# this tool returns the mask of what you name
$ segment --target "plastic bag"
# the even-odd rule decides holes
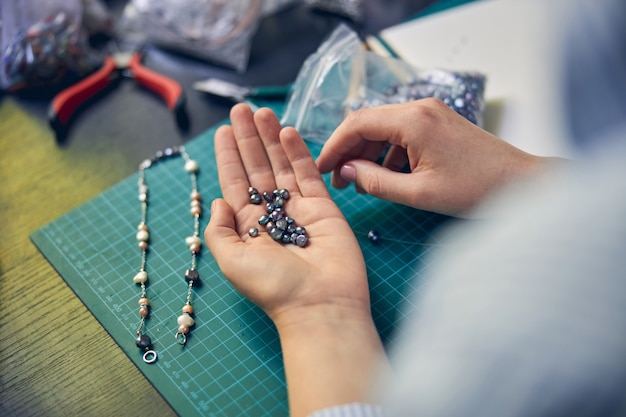
[[[344,25],[340,25],[320,48],[306,60],[297,77],[280,123],[295,127],[306,140],[323,144],[348,113],[359,109],[387,104],[401,103],[428,97],[438,98],[473,123],[482,126],[484,109],[484,91],[486,79],[483,74],[476,72],[455,72],[438,69],[418,69],[398,59],[380,56],[363,48],[357,34]]]
[[[252,39],[257,29],[262,10],[262,0],[131,0],[124,11],[120,25],[126,37],[135,36],[135,42],[147,41],[159,46],[188,54],[195,57],[225,65],[243,73],[247,67]]]
[[[88,45],[87,36],[81,26],[83,11],[81,0],[3,0],[1,11],[2,15],[2,33],[0,82],[3,88],[12,91],[28,88],[54,85],[70,78],[79,78],[90,72],[101,63],[101,57],[97,56]]]

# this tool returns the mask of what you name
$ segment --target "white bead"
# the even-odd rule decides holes
[[[201,245],[201,241],[199,237],[195,236],[190,236],[185,239],[185,244],[186,242],[187,246],[197,245]]]
[[[185,164],[185,170],[190,173],[195,172],[197,172],[199,169],[198,163],[194,160],[188,160]]]
[[[190,327],[194,325],[195,322],[193,318],[188,314],[184,314],[180,316],[179,316],[177,320],[177,322],[179,326],[183,325],[188,326]]]
[[[140,271],[134,276],[133,281],[137,284],[141,284],[147,282],[148,276],[147,272],[145,271]]]
[[[195,216],[197,215],[199,216],[202,212],[201,208],[199,207],[193,207],[190,209],[190,213]]]
[[[144,202],[148,201],[147,200],[147,193],[140,193],[138,196],[139,201]]]
[[[149,235],[148,231],[144,230],[139,230],[136,235],[136,239],[139,241],[143,241],[144,242],[149,240]]]

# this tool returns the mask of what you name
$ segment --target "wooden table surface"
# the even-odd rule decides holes
[[[178,56],[173,61],[169,55],[153,50],[146,58],[146,66],[178,80],[187,91],[192,128],[185,136],[177,132],[162,103],[139,89],[130,81],[125,81],[105,98],[90,106],[75,122],[65,145],[58,145],[45,119],[49,97],[34,99],[0,94],[0,416],[167,416],[176,414],[75,295],[29,239],[29,234],[96,196],[136,171],[139,161],[168,146],[182,144],[226,117],[231,103],[214,100],[191,90],[192,81],[216,76],[245,85],[278,85],[293,81],[303,61],[339,21],[335,17],[322,14],[313,14],[300,6],[264,20],[253,45],[248,72],[242,74]],[[400,21],[429,4],[432,0],[387,2],[383,0],[367,0],[366,4],[370,14],[361,31],[374,33],[383,27]]]

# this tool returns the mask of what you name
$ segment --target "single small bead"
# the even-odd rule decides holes
[[[282,243],[290,243],[291,241],[291,234],[287,232],[283,232],[281,239]]]
[[[367,235],[368,238],[371,242],[376,243],[380,240],[379,232],[375,230],[370,230]]]
[[[285,202],[284,198],[280,197],[277,197],[274,201],[275,206],[278,208],[283,207],[283,206]]]
[[[146,202],[148,198],[147,197],[147,193],[139,193],[138,197],[139,201],[144,202]]]
[[[136,235],[136,239],[139,241],[144,241],[144,242],[149,240],[149,232],[145,230],[139,230]]]
[[[198,200],[194,200],[192,199],[190,203],[190,208],[197,207],[201,207],[201,202]]]
[[[259,217],[258,221],[259,225],[264,226],[268,224],[270,220],[270,217],[267,215],[263,215]]]
[[[133,281],[137,284],[141,284],[147,282],[148,278],[148,275],[146,271],[140,271],[134,276]]]
[[[307,233],[305,228],[301,226],[297,226],[295,232],[302,235]]]
[[[266,209],[267,213],[272,213],[276,208],[276,207],[273,203],[269,203],[269,201],[266,205]]]
[[[197,245],[201,245],[201,239],[197,236],[190,236],[186,238],[185,239],[185,243],[189,246],[196,244]]]
[[[150,304],[150,302],[148,298],[143,297],[138,300],[138,305],[141,306],[149,306]]]
[[[201,194],[196,190],[195,190],[190,193],[190,197],[192,200],[199,201],[201,200]]]
[[[270,231],[269,233],[273,240],[281,240],[283,232],[282,230],[277,227],[273,227]]]
[[[259,229],[255,227],[251,227],[248,232],[249,236],[254,237],[258,236],[259,232]]]
[[[182,313],[185,314],[193,314],[194,310],[191,304],[185,304],[182,308]]]
[[[257,189],[251,186],[248,189],[249,196],[250,195],[257,194],[259,193]]]
[[[148,226],[144,223],[143,222],[139,224],[137,228],[138,231],[144,231],[148,232],[149,231]]]
[[[198,271],[194,269],[187,269],[184,276],[185,280],[187,283],[192,282],[195,284],[200,281],[200,277]]]
[[[288,225],[287,221],[283,218],[276,220],[275,225],[276,223],[276,227],[284,231],[285,230],[287,229]]]
[[[199,207],[193,207],[190,209],[190,213],[194,216],[197,216],[201,215],[202,211],[203,210]]]
[[[178,333],[185,335],[189,333],[190,329],[190,327],[185,325],[180,325],[178,328]]]
[[[290,196],[289,191],[286,189],[281,189],[280,191],[280,195],[284,200],[288,200]]]
[[[296,245],[302,247],[306,246],[306,245],[308,241],[308,236],[307,236],[303,234],[299,234],[296,239]]]
[[[147,318],[149,314],[149,311],[148,307],[144,306],[141,306],[139,310],[139,315],[144,318]]]
[[[198,253],[199,252],[201,248],[201,244],[197,243],[197,244],[195,243],[189,246],[189,248],[190,252],[194,253]]]
[[[145,159],[145,160],[141,162],[139,166],[141,170],[142,169],[146,169],[148,168],[152,165],[152,161],[149,159]]]
[[[266,192],[264,192],[263,195],[263,199],[268,203],[273,201],[273,196],[270,194]]]
[[[145,241],[140,241],[138,244],[139,249],[146,251],[147,250],[149,246],[147,242]]]
[[[258,194],[251,194],[249,200],[251,204],[259,205],[262,201],[262,197]]]
[[[195,323],[194,319],[188,314],[181,314],[177,319],[177,323],[182,326],[183,325],[187,326],[192,327]]]
[[[275,198],[279,196],[280,196],[280,190],[278,189],[274,189],[272,193],[273,197]]]
[[[144,334],[140,334],[136,340],[136,346],[141,349],[150,349],[152,346],[151,338],[148,335]]]
[[[190,173],[194,173],[198,171],[199,169],[198,163],[194,160],[189,160],[185,163],[184,170]]]

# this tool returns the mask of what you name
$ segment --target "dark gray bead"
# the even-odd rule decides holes
[[[266,205],[266,209],[267,213],[272,213],[275,209],[276,208],[274,204],[268,202]]]
[[[289,217],[286,216],[285,219],[288,223],[290,225],[294,224],[295,220],[293,218]]]
[[[270,217],[267,215],[263,215],[259,217],[258,221],[259,225],[265,226],[266,225],[270,222]]]
[[[284,200],[288,200],[290,196],[289,191],[286,189],[281,189],[280,191],[280,195]]]
[[[144,350],[151,349],[152,345],[151,339],[148,335],[144,334],[140,334],[136,340],[136,346],[141,349]]]
[[[260,205],[262,200],[260,195],[258,194],[251,194],[249,199],[251,204]]]
[[[266,192],[264,192],[263,195],[263,199],[267,202],[272,202],[273,200],[273,196],[270,194]]]
[[[278,208],[279,208],[283,207],[285,200],[281,197],[277,197],[274,201],[275,206]]]
[[[248,189],[249,196],[250,195],[257,194],[259,193],[257,189],[251,186]]]
[[[273,227],[269,232],[270,236],[275,240],[280,240],[282,239],[283,231],[276,227]]]
[[[281,238],[281,241],[284,243],[290,243],[291,241],[291,236],[288,232],[284,232]]]
[[[284,231],[287,229],[288,225],[284,218],[282,219],[280,219],[276,220],[275,225],[276,223],[276,227]]]
[[[368,238],[371,242],[376,243],[379,241],[380,237],[378,231],[374,230],[370,230],[367,235]]]
[[[296,239],[296,245],[300,247],[305,247],[308,241],[308,236],[307,236],[303,234],[299,234]]]
[[[295,231],[296,233],[301,235],[306,234],[306,230],[305,228],[301,226],[297,226]]]
[[[254,237],[258,236],[259,232],[259,229],[255,227],[251,227],[248,232],[249,236]]]
[[[199,282],[200,278],[198,271],[194,269],[187,269],[185,273],[185,280],[187,283],[192,282],[195,284]]]

